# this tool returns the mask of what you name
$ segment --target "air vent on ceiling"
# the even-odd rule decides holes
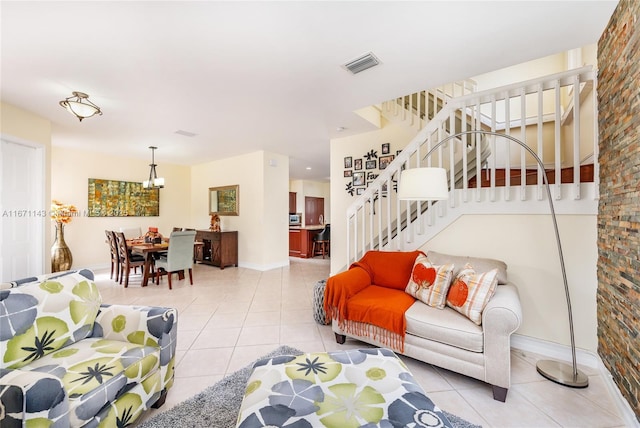
[[[178,130],[174,132],[176,133],[176,134],[188,137],[193,137],[197,135],[196,133],[191,132],[183,130]]]
[[[350,71],[354,74],[356,74],[370,68],[380,64],[379,60],[373,53],[369,52],[343,65],[345,68]]]

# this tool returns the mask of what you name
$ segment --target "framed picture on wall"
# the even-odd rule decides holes
[[[354,170],[362,170],[363,165],[362,163],[362,159],[360,158],[354,160]]]
[[[235,216],[239,215],[239,185],[232,185],[228,186],[209,187],[209,215],[217,214],[220,216]]]
[[[386,169],[386,168],[393,160],[395,156],[393,155],[388,155],[386,156],[381,156],[379,159],[379,169]]]
[[[354,172],[353,175],[353,186],[364,186],[365,184],[365,173],[363,172]]]
[[[365,162],[365,166],[367,170],[371,169],[375,169],[377,165],[377,163],[375,159],[371,160],[368,160]]]
[[[365,189],[364,187],[360,187],[356,189],[356,195],[362,195],[364,193]]]
[[[344,157],[344,168],[351,168],[352,166],[352,157],[350,156],[348,157]]]
[[[351,177],[353,172],[352,170],[344,170],[344,177]]]
[[[381,145],[383,146],[382,147],[381,154],[389,154],[390,152],[390,143],[385,143]]]

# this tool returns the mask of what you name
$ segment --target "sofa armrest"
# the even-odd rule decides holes
[[[2,426],[27,426],[69,426],[69,404],[62,380],[53,375],[44,372],[4,369],[0,369],[0,402]]]
[[[522,311],[517,288],[512,284],[498,285],[494,294],[483,311],[482,324],[484,339],[484,346],[486,381],[491,384],[505,388],[510,387],[510,335],[520,327],[522,320]]]
[[[166,366],[175,357],[177,336],[177,310],[172,308],[143,306],[113,305],[102,304],[97,316],[91,337],[101,337],[106,339],[123,341],[140,345],[160,347],[160,366]]]

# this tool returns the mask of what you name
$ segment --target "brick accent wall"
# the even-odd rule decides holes
[[[597,294],[598,352],[619,388],[640,421],[640,268],[640,0],[620,0],[598,44],[599,77],[598,75],[600,195],[598,214],[598,290]]]

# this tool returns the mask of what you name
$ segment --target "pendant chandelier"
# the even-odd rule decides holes
[[[85,93],[74,91],[71,96],[62,101],[59,102],[60,105],[76,117],[81,121],[85,118],[90,117],[97,114],[102,115],[102,113],[99,107],[88,100],[89,95]]]
[[[149,164],[150,168],[149,176],[148,180],[143,182],[143,188],[147,189],[164,188],[164,178],[157,177],[156,166],[154,157],[154,153],[157,147],[153,146],[148,146],[152,151],[152,162],[153,163]]]

